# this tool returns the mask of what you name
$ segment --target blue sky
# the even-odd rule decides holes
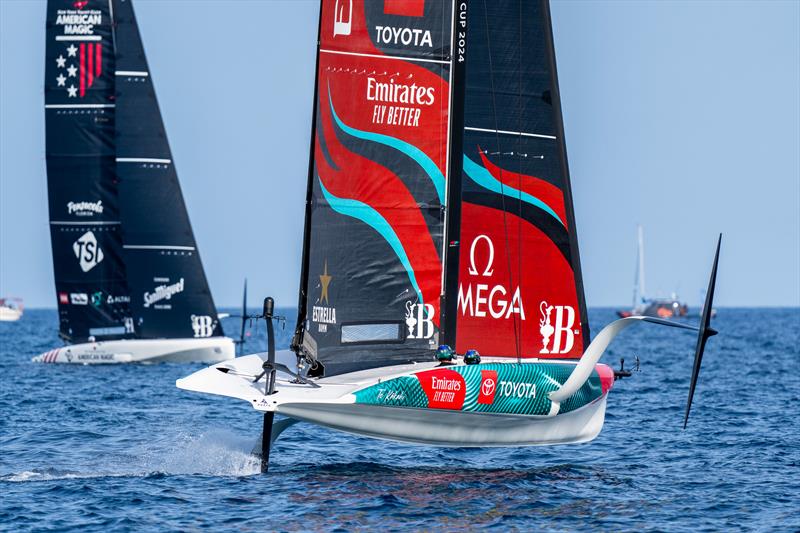
[[[553,1],[552,10],[566,134],[586,290],[589,306],[628,304],[634,276],[636,224],[645,226],[647,290],[652,296],[676,291],[692,304],[698,302],[710,268],[716,234],[724,232],[717,300],[718,305],[800,305],[800,2],[653,2]],[[310,126],[317,11],[316,1],[249,1],[138,0],[135,5],[171,146],[204,264],[218,306],[237,305],[244,276],[249,278],[251,302],[271,293],[280,305],[295,305],[298,285]],[[45,1],[0,0],[0,294],[23,296],[30,307],[56,306],[47,218],[43,98]]]

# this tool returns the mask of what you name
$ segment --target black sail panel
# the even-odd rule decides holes
[[[517,357],[580,358],[589,338],[559,98],[548,1],[544,0],[470,0],[467,18],[465,101],[463,132],[453,132],[463,138],[460,231],[458,236],[447,239],[460,241],[457,294],[448,293],[447,298],[457,300],[456,350],[477,349],[484,355]]]
[[[129,306],[130,298],[123,259],[117,179],[115,172],[114,126],[115,118],[113,37],[110,5],[107,0],[49,0],[47,6],[45,87],[46,152],[51,239],[61,336],[70,342],[82,342],[92,337],[101,340],[132,337],[134,333]]]
[[[131,290],[131,306],[137,333],[144,338],[208,337],[223,334],[197,248],[172,157],[132,5],[130,0],[113,0],[116,29],[116,165],[119,177],[125,258],[128,269],[128,280]]]
[[[325,375],[416,360],[431,360],[439,335],[450,100],[452,2],[381,0],[322,0],[318,58],[304,264],[300,304],[298,349],[324,366]]]

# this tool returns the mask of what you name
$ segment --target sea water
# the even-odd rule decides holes
[[[710,340],[687,431],[681,430],[695,342],[693,333],[648,324],[624,331],[608,351],[603,361],[617,368],[621,356],[629,367],[638,355],[642,371],[616,384],[610,394],[605,427],[597,439],[588,444],[525,448],[472,449],[414,446],[357,437],[301,423],[286,431],[273,449],[270,473],[263,476],[250,452],[261,429],[261,416],[242,401],[181,391],[174,382],[202,365],[85,366],[32,364],[29,358],[59,345],[55,310],[29,310],[18,323],[0,323],[0,529],[5,530],[249,530],[343,530],[407,528],[442,531],[484,528],[507,530],[719,531],[730,530],[798,531],[800,518],[800,309],[721,309],[713,325],[722,333]],[[594,330],[614,319],[613,310],[596,308],[589,315]],[[248,350],[263,350],[264,324],[248,340]],[[279,330],[278,347],[287,347],[293,322]],[[238,332],[236,319],[224,320],[228,333]]]

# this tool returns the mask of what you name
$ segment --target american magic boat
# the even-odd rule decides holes
[[[224,336],[200,258],[181,191],[130,0],[48,0],[45,84],[46,149],[51,237],[60,328],[59,334],[69,344],[35,357],[34,361],[49,363],[216,362],[234,357],[234,342]]]
[[[212,366],[177,381],[179,388],[241,399],[263,414],[262,468],[267,468],[271,443],[289,425],[300,420],[359,435],[405,442],[452,446],[524,446],[586,442],[596,437],[603,426],[607,398],[615,379],[629,374],[598,363],[606,347],[620,331],[641,321],[698,329],[656,318],[634,317],[615,321],[590,340],[574,220],[548,2],[521,0],[471,0],[454,2],[322,0],[298,319],[291,351],[274,352],[274,301],[266,299],[262,316],[267,319],[269,350]],[[706,339],[714,333],[704,322],[700,329],[688,411]],[[707,296],[713,296],[714,275]]]

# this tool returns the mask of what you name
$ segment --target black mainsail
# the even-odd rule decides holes
[[[119,186],[125,262],[128,268],[127,275],[132,297],[131,304],[137,335],[142,338],[183,337],[209,337],[223,334],[201,261],[178,179],[131,1],[127,0],[114,0],[116,51],[116,164]]]
[[[47,6],[47,35],[45,81],[46,148],[51,239],[61,336],[69,342],[80,342],[92,337],[108,339],[131,337],[134,332],[129,305],[130,297],[123,255],[115,148],[114,48],[110,2],[81,2],[50,0]]]
[[[46,114],[48,185],[52,248],[62,336],[71,343],[94,339],[210,337],[223,334],[198,252],[176,174],[130,0],[49,0],[47,21]]]

